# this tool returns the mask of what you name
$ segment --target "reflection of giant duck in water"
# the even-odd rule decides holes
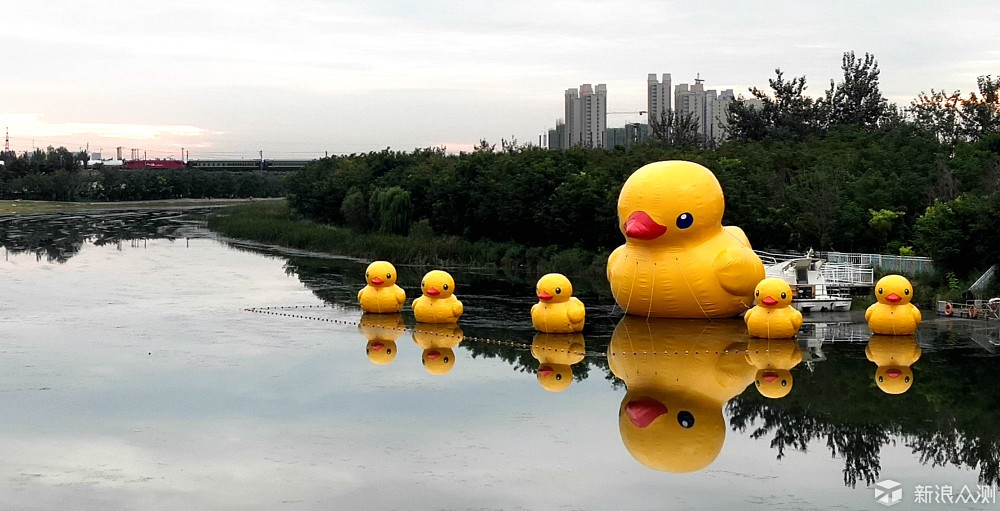
[[[873,334],[870,338],[865,351],[868,359],[878,365],[875,375],[875,382],[882,391],[889,394],[901,394],[907,391],[912,386],[914,377],[913,372],[910,366],[918,360],[921,355],[921,350],[915,336],[885,335]]]
[[[743,391],[753,381],[754,369],[746,360],[747,335],[743,322],[737,319],[711,321],[672,319],[647,319],[626,315],[616,327],[608,351],[608,361],[613,374],[625,382],[627,391],[619,410],[619,427],[623,443],[633,457],[648,467],[669,472],[689,472],[703,469],[716,459],[724,442],[726,431],[723,409],[725,403]]]
[[[754,385],[762,396],[774,399],[785,397],[791,390],[793,382],[791,370],[802,361],[803,357],[797,340],[792,338],[773,339],[751,338],[748,346],[746,360],[757,369],[754,379]]]
[[[585,341],[583,335],[579,333],[565,334],[552,334],[539,332],[535,334],[531,347],[531,354],[539,363],[537,378],[540,385],[545,389],[551,392],[561,392],[568,388],[573,380],[573,372],[571,366],[582,361],[585,356]]]
[[[754,286],[765,277],[764,265],[753,251],[745,234],[739,227],[723,226],[724,198],[720,184],[710,170],[695,163],[683,161],[667,161],[649,164],[635,171],[623,185],[618,202],[619,227],[626,238],[625,244],[614,250],[608,260],[607,275],[615,300],[626,313],[645,317],[711,318],[734,317],[747,310],[753,303]]]
[[[366,347],[366,354],[371,362],[378,365],[384,365],[393,361],[397,354],[396,340],[405,332],[405,324],[401,314],[387,314],[363,313],[357,328],[368,341]]]
[[[426,371],[435,375],[442,375],[451,371],[455,362],[455,354],[453,349],[460,344],[464,337],[463,330],[455,323],[443,323],[439,324],[427,323],[417,323],[414,328],[413,335],[414,342],[423,349],[421,361]]]

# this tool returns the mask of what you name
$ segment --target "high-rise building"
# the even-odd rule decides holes
[[[573,88],[565,90],[565,135],[563,148],[578,146],[589,147],[604,147],[604,136],[607,125],[607,92],[605,84],[597,84],[596,89],[590,84],[582,84],[579,89]]]
[[[674,97],[675,103],[675,115],[679,117],[690,116],[698,124],[698,132],[706,143],[714,143],[723,140],[726,120],[726,109],[731,101],[736,100],[732,89],[723,90],[720,95],[715,89],[705,89],[703,83],[704,79],[696,78],[694,85],[680,84],[675,87]]]
[[[672,98],[673,92],[671,84],[671,75],[667,73],[662,74],[662,81],[658,81],[655,73],[649,73],[647,80],[647,114],[650,123],[661,123],[665,121],[666,116],[672,109]]]

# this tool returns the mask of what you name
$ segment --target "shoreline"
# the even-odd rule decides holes
[[[102,211],[116,211],[140,209],[185,209],[218,208],[254,202],[284,201],[286,197],[273,197],[269,198],[199,198],[150,200],[144,201],[97,202],[74,202],[52,201],[18,200],[0,200],[0,217],[53,214],[75,212]]]

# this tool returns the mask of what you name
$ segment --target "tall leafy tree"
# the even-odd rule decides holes
[[[886,113],[887,101],[882,95],[879,88],[879,67],[874,55],[866,53],[863,59],[857,58],[853,51],[844,53],[842,61],[843,81],[836,85],[832,79],[823,104],[830,125],[855,125],[868,130],[876,129]]]
[[[991,134],[1000,134],[1000,76],[995,79],[988,75],[978,77],[977,81],[979,94],[971,93],[968,99],[962,101],[961,115],[965,133],[970,140],[977,141]]]
[[[741,97],[730,103],[727,112],[727,138],[740,141],[781,140],[796,140],[820,133],[821,128],[819,103],[804,94],[806,87],[806,76],[797,77],[786,81],[780,68],[775,70],[776,77],[769,80],[771,96],[756,87],[749,89],[755,101],[749,103]],[[759,109],[754,103],[759,104]]]

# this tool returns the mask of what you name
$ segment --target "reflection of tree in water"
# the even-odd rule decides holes
[[[64,263],[79,252],[87,242],[100,246],[138,240],[166,238],[172,239],[184,236],[192,231],[189,216],[191,210],[183,211],[154,211],[45,215],[0,218],[0,244],[11,254],[34,253],[39,261],[43,256],[50,262]]]
[[[1000,484],[1000,431],[995,426],[1000,419],[1000,397],[990,391],[995,381],[992,359],[971,357],[965,349],[926,353],[914,366],[915,384],[906,394],[886,395],[873,384],[874,365],[856,356],[863,352],[863,345],[834,345],[826,350],[829,360],[814,365],[813,371],[795,370],[795,390],[783,399],[769,400],[750,389],[731,401],[727,407],[734,430],[749,431],[752,438],[771,438],[770,446],[778,451],[778,460],[784,457],[786,449],[806,451],[810,442],[822,441],[833,455],[844,459],[844,484],[853,487],[859,482],[870,485],[878,479],[880,471],[880,452],[883,445],[899,442],[911,449],[924,464],[979,468],[979,482],[988,485]]]

